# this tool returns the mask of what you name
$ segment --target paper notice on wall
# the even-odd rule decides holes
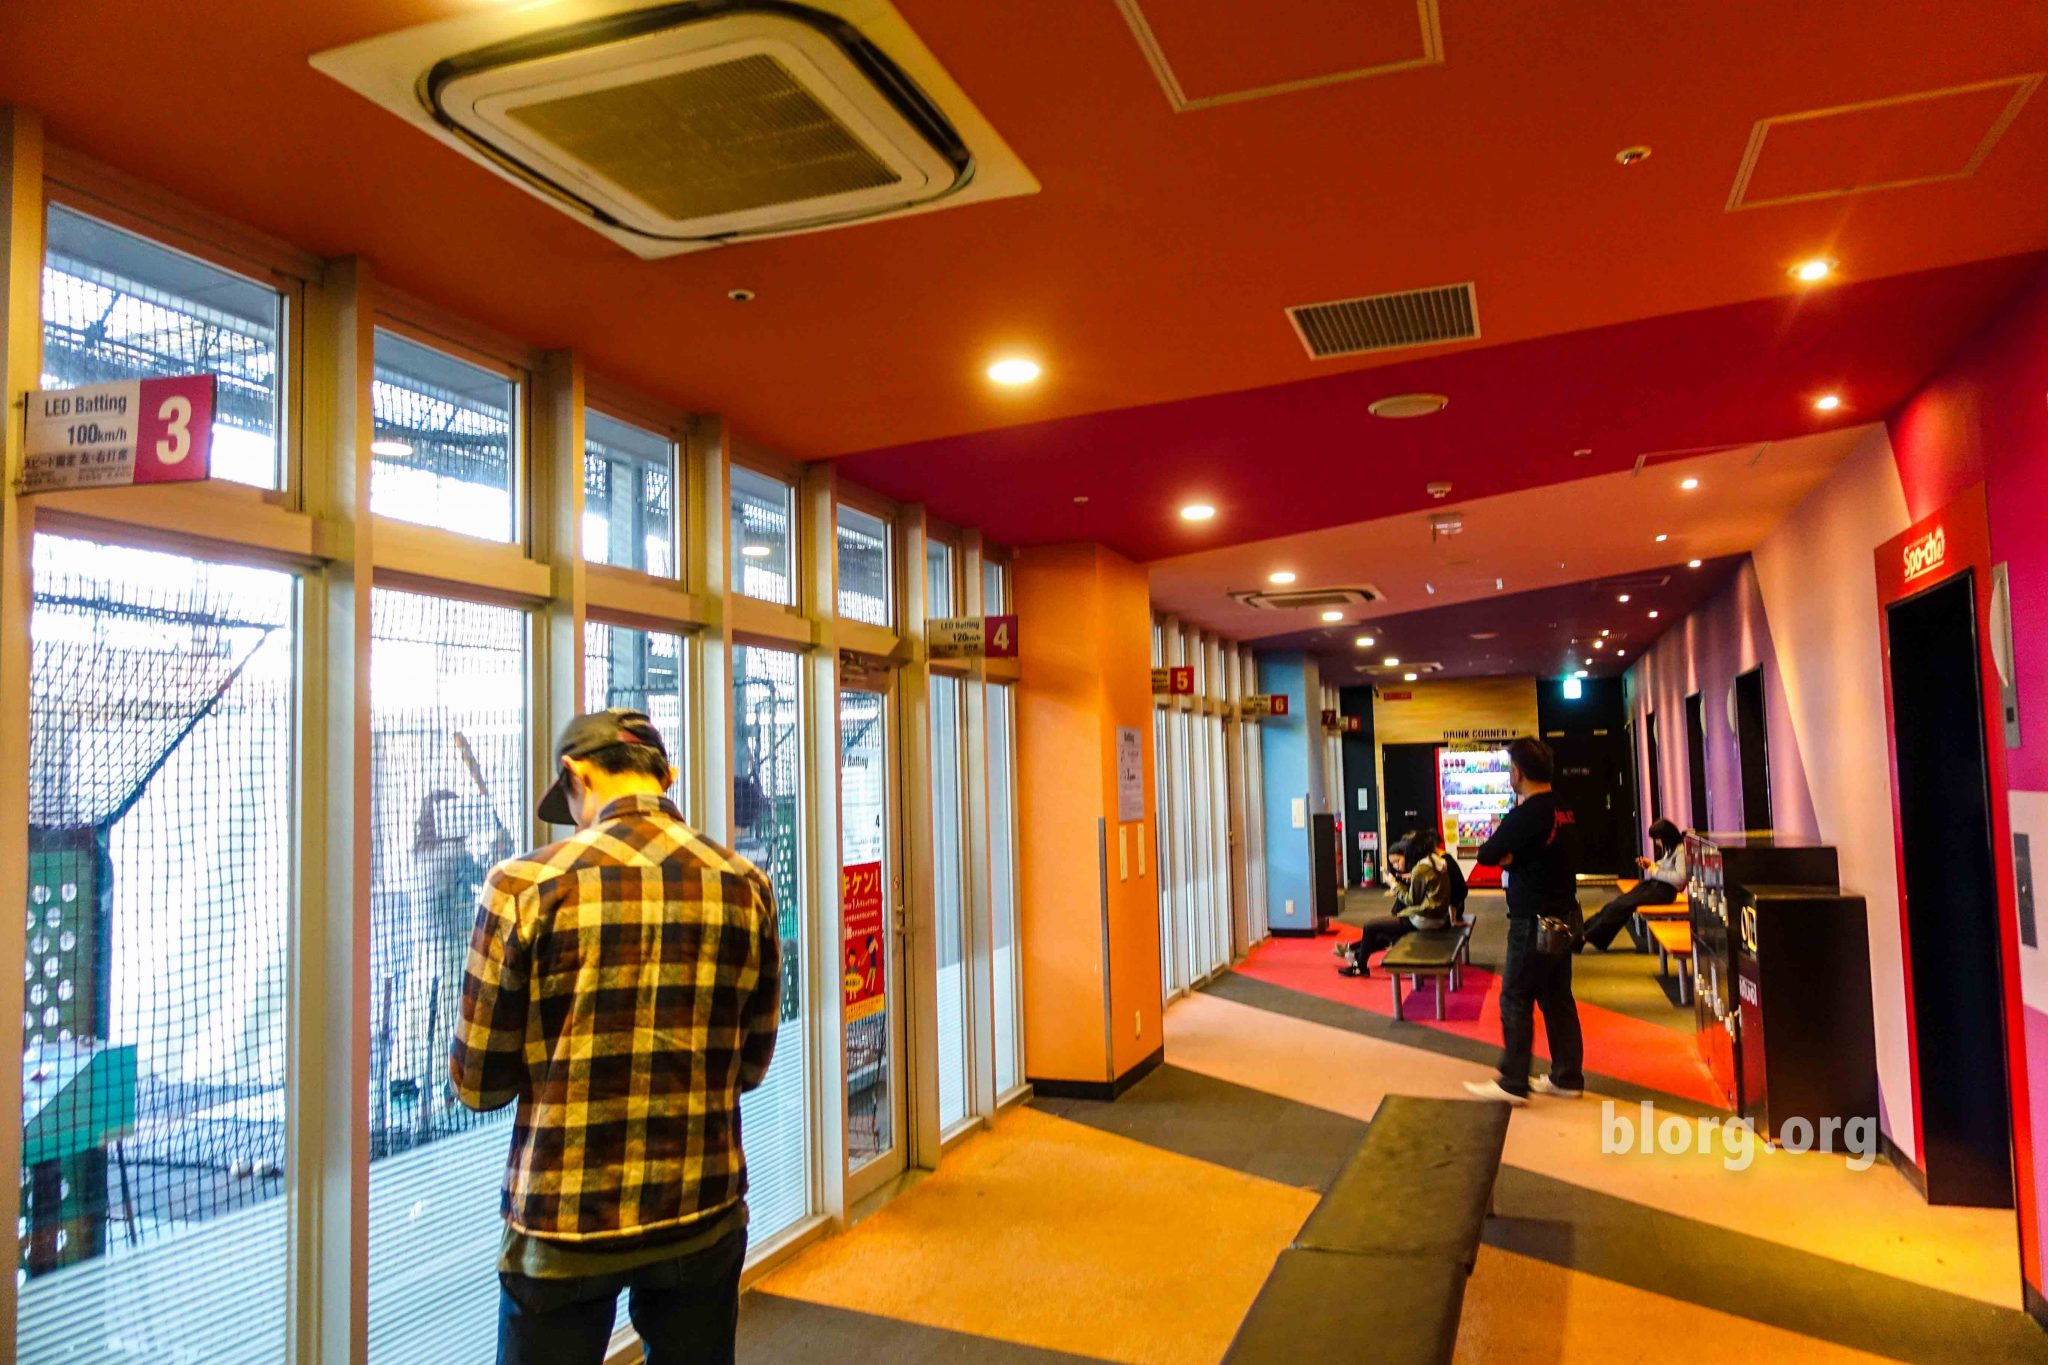
[[[849,1023],[882,1013],[886,1005],[887,936],[884,922],[883,871],[880,861],[843,867],[841,900],[843,931],[843,1019]]]
[[[1143,783],[1143,737],[1140,728],[1118,727],[1116,731],[1116,763],[1118,810],[1118,822],[1123,823],[1142,821],[1145,817]]]

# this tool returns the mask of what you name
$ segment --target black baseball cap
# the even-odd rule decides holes
[[[575,825],[576,818],[569,801],[567,771],[558,767],[561,757],[585,758],[610,747],[624,745],[651,748],[667,760],[665,743],[646,713],[627,708],[613,708],[605,711],[576,715],[564,727],[557,742],[558,775],[542,797],[536,812],[542,821],[559,825]]]

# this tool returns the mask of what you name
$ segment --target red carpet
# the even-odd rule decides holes
[[[1698,1057],[1691,1035],[1579,1000],[1579,1011],[1589,1071],[1716,1107],[1724,1104]],[[1331,950],[1337,943],[1357,940],[1357,929],[1341,925],[1336,934],[1312,938],[1276,937],[1259,944],[1235,971],[1253,979],[1392,1017],[1390,980],[1376,968],[1371,979],[1340,978]],[[1434,985],[1426,981],[1414,992],[1403,990],[1403,1011],[1409,1023],[1498,1045],[1501,1039],[1498,1010],[1498,978],[1491,972],[1467,967],[1459,992],[1446,991],[1444,1022],[1436,1021]],[[1539,1014],[1535,1054],[1549,1057]]]

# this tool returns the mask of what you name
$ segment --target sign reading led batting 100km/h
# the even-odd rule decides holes
[[[211,435],[216,395],[215,375],[196,375],[123,381],[69,389],[32,392],[25,396],[27,412],[25,456],[19,491],[26,494],[63,490],[202,480],[210,476]]]

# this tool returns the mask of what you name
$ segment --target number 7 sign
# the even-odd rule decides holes
[[[1018,645],[1017,634],[1018,618],[1014,615],[984,617],[984,655],[988,658],[1018,658]]]

